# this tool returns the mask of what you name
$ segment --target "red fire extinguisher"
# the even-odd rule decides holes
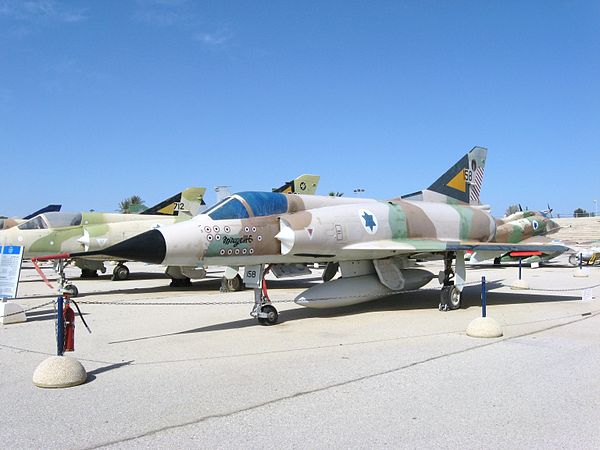
[[[64,337],[64,352],[74,351],[74,345],[75,323],[75,314],[73,310],[70,306],[70,302],[66,302],[63,312],[64,330],[65,328]]]

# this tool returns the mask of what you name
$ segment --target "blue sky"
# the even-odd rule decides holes
[[[63,202],[63,210],[115,210],[121,198],[137,193],[150,205],[192,184],[209,187],[208,204],[214,200],[213,186],[230,185],[233,190],[268,189],[305,172],[321,174],[320,192],[339,191],[351,196],[353,188],[365,188],[365,196],[384,199],[424,188],[475,144],[490,148],[482,197],[501,216],[508,205],[519,202],[533,209],[545,208],[548,201],[557,212],[570,213],[577,207],[594,210],[593,199],[600,199],[600,3],[596,1],[271,1],[267,2],[159,0],[103,1],[0,0],[0,147],[3,175],[0,214],[23,215],[51,202]]]

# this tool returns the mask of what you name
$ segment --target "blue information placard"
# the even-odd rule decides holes
[[[0,298],[4,299],[11,298],[16,298],[22,260],[23,254],[23,246],[0,246]]]

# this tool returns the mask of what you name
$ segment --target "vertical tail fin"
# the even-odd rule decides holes
[[[206,204],[203,199],[206,188],[187,188],[187,189],[145,210],[140,214],[149,215],[184,215],[193,216],[197,214],[201,206]]]
[[[418,200],[449,203],[454,203],[458,202],[478,205],[480,202],[480,195],[483,182],[485,165],[487,156],[487,149],[482,147],[474,147],[456,163],[433,183],[427,190],[417,192],[403,196],[402,199],[409,200]]]
[[[231,191],[229,189],[230,186],[221,185],[223,186],[217,186],[215,187],[216,197],[216,203],[220,202],[231,195]]]
[[[25,217],[23,217],[23,220],[28,220],[40,214],[48,212],[57,212],[61,210],[62,205],[56,204],[51,204],[42,208],[37,211],[30,214]]]
[[[294,193],[306,195],[314,195],[316,191],[320,179],[319,175],[304,174],[286,183],[282,186],[278,188],[274,188],[272,192],[289,193]]]

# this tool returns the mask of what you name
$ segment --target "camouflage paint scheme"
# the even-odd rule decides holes
[[[367,301],[392,292],[422,286],[433,278],[422,275],[423,270],[409,269],[415,259],[445,259],[444,288],[453,288],[451,262],[457,260],[456,284],[460,292],[464,283],[464,252],[468,250],[498,254],[521,249],[554,251],[563,247],[558,246],[523,244],[514,241],[519,237],[510,223],[506,228],[489,214],[489,209],[479,204],[479,195],[487,150],[476,146],[427,190],[387,201],[356,198],[311,196],[258,192],[243,192],[232,196],[192,220],[148,232],[99,252],[113,256],[153,263],[194,268],[213,264],[233,267],[316,262],[339,263],[343,278],[310,288],[320,290],[317,296],[312,294],[301,297],[298,303],[317,307],[339,306]],[[342,283],[349,278],[360,279],[361,283],[353,283],[352,289],[369,286],[365,292],[327,302],[324,296],[329,285],[334,287],[328,294],[349,290]],[[479,170],[477,177],[472,173]]]
[[[213,220],[210,212],[200,215],[188,222],[160,229],[167,243],[167,252],[162,263],[170,265],[196,266],[200,262],[238,266],[261,263],[276,263],[387,258],[399,254],[434,253],[478,248],[487,250],[504,249],[520,249],[519,245],[499,246],[493,243],[518,244],[521,234],[517,233],[515,225],[497,226],[496,220],[484,210],[466,205],[448,204],[401,200],[381,201],[332,197],[287,196],[283,194],[247,192],[230,197],[250,205],[249,198],[262,196],[261,203],[285,203],[285,210],[275,215],[253,216],[243,219]]]
[[[496,230],[495,241],[500,242],[529,244],[533,245],[550,244],[554,243],[546,235],[554,233],[558,231],[560,227],[558,224],[542,212],[526,211],[520,211],[503,218],[496,220]],[[499,253],[484,255],[483,259],[479,259],[480,255],[476,252],[469,258],[471,264],[476,264],[489,259],[493,258],[495,263],[502,262],[517,262],[520,258],[516,256],[511,256],[510,252]],[[544,252],[540,255],[527,257],[522,259],[523,263],[529,263],[547,261],[563,253],[566,249],[565,247],[563,250]]]
[[[146,212],[139,214],[100,213],[94,212],[70,213],[52,212],[41,214],[15,227],[0,232],[0,244],[5,245],[24,245],[24,258],[62,253],[70,253],[102,249],[151,229],[176,223],[190,218],[197,213],[203,201],[205,188],[189,188],[184,191],[147,210],[153,214]],[[102,261],[113,258],[102,258],[99,264],[91,260],[96,258],[80,258],[75,261],[80,268],[88,268],[92,270],[101,270]]]

